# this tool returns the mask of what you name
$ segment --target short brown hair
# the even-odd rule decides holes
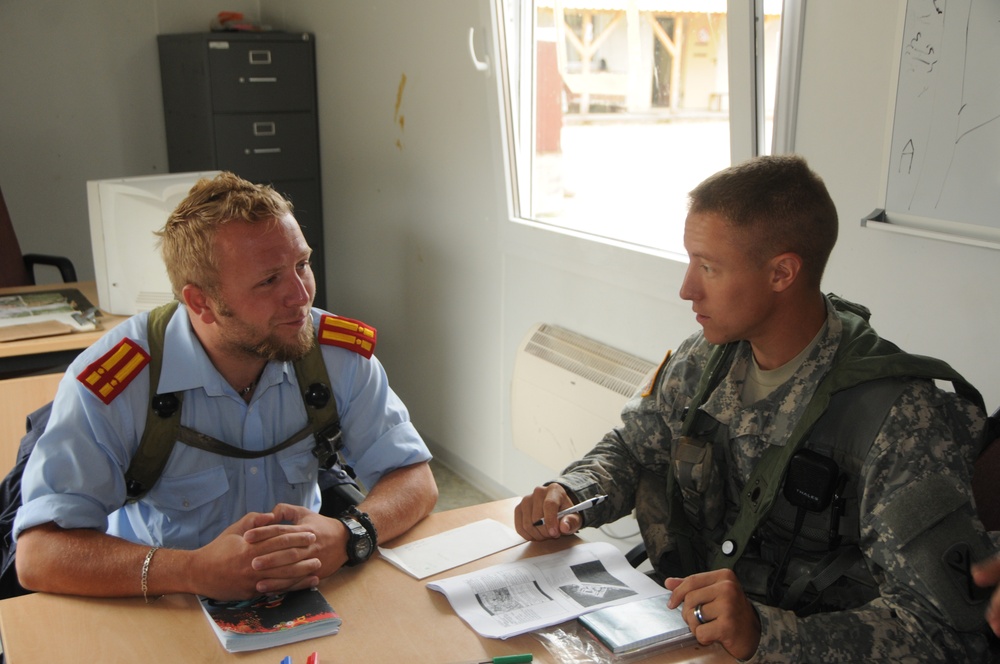
[[[292,204],[268,185],[258,185],[245,180],[230,172],[223,172],[212,179],[201,179],[192,187],[187,196],[171,214],[162,230],[157,232],[163,258],[175,297],[180,300],[183,287],[190,283],[214,293],[218,285],[217,261],[214,252],[214,235],[221,225],[234,220],[256,223],[272,221],[292,213]]]
[[[781,253],[792,252],[803,258],[803,275],[818,288],[825,267],[838,236],[838,217],[835,205],[821,178],[809,168],[804,158],[796,155],[776,155],[753,158],[712,175],[689,193],[689,213],[719,213],[736,232],[751,258],[762,263]]]

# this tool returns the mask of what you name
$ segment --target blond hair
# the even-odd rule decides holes
[[[187,196],[172,213],[163,228],[157,232],[161,252],[175,297],[181,301],[184,285],[194,284],[215,295],[218,285],[218,265],[214,250],[214,236],[222,225],[235,220],[253,224],[272,222],[292,213],[292,204],[268,185],[258,185],[245,180],[230,172],[223,172],[212,179],[201,179],[192,187]]]

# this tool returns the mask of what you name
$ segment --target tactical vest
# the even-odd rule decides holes
[[[829,374],[820,382],[807,408],[783,446],[771,445],[752,471],[737,500],[735,519],[727,529],[720,519],[726,508],[723,484],[726,473],[725,454],[728,430],[699,409],[729,370],[738,342],[717,347],[710,357],[688,409],[680,440],[673,452],[673,472],[667,475],[667,496],[671,504],[667,528],[677,545],[678,563],[683,574],[719,568],[734,568],[750,596],[767,601],[774,572],[785,549],[778,544],[789,542],[798,510],[780,495],[790,460],[803,446],[835,459],[845,479],[828,507],[820,513],[806,512],[796,539],[796,556],[785,574],[787,584],[778,592],[781,608],[797,608],[801,614],[833,606],[859,605],[877,596],[877,589],[858,548],[859,524],[856,493],[859,471],[888,413],[910,378],[948,380],[960,396],[982,407],[982,396],[959,374],[941,360],[904,353],[892,343],[881,339],[867,323],[868,310],[831,295],[831,300],[843,324],[842,338]],[[838,584],[851,586],[853,597],[837,597]]]

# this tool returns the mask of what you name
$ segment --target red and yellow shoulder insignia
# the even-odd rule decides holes
[[[110,404],[128,385],[151,360],[148,354],[137,342],[125,337],[113,348],[78,375],[77,379],[106,404]]]
[[[324,314],[321,318],[318,335],[319,344],[336,346],[357,352],[366,358],[371,358],[377,341],[377,333],[376,329],[362,322],[348,318]]]
[[[658,381],[660,375],[670,359],[672,355],[672,350],[668,350],[663,360],[655,372],[650,375],[647,383],[641,392],[641,397],[645,398],[651,396]]]

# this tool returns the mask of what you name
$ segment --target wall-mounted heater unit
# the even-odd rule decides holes
[[[609,431],[620,424],[620,412],[626,401],[640,389],[657,365],[563,328],[546,324],[537,324],[527,335],[519,348],[515,361],[511,394],[512,432],[514,447],[556,472],[586,453]]]

